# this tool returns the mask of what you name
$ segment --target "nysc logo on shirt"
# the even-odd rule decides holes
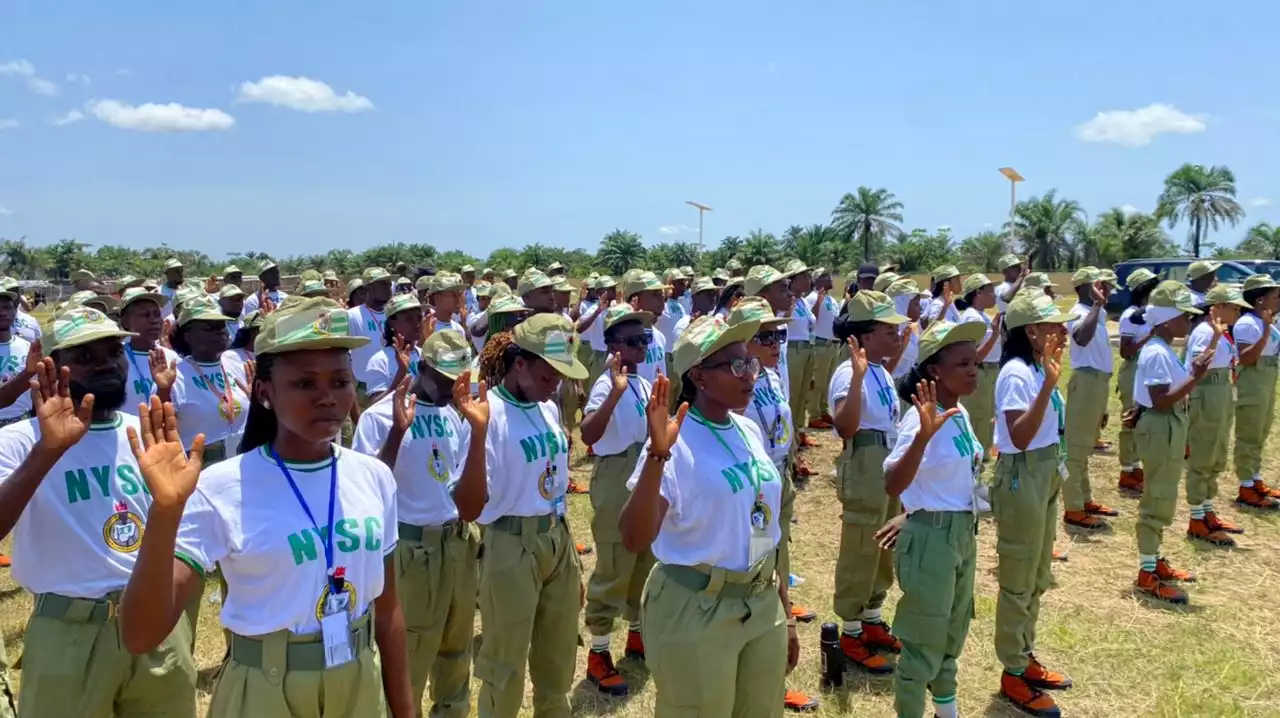
[[[352,553],[362,549],[368,552],[379,552],[382,548],[382,522],[379,517],[371,516],[362,519],[344,518],[335,523],[335,550],[344,553]],[[296,565],[321,560],[327,528],[312,528],[288,535],[288,543]]]
[[[524,454],[525,462],[530,463],[543,459],[553,459],[558,453],[566,453],[568,448],[563,436],[558,432],[550,431],[519,439],[519,443]]]
[[[450,438],[455,435],[453,427],[438,414],[430,415],[416,415],[414,420],[410,427],[410,433],[411,439],[434,438]]]
[[[752,458],[745,462],[739,463],[721,470],[722,475],[728,483],[734,495],[750,484],[753,473],[762,483],[779,480],[778,472],[772,463],[767,461],[762,462]]]
[[[149,491],[133,466],[128,464],[116,466],[106,465],[88,467],[88,472],[83,468],[67,470],[64,475],[67,490],[68,504],[74,504],[79,501],[90,501],[98,492],[105,499],[111,499],[115,494],[112,490],[112,483],[126,496],[136,495],[140,492],[149,496]],[[88,474],[92,474],[95,483],[91,486]],[[94,486],[100,490],[95,493],[90,489]]]
[[[25,357],[21,357],[10,355],[0,360],[0,381],[7,381],[20,372],[21,369],[25,368]]]
[[[114,512],[104,525],[103,530],[103,537],[106,544],[113,550],[123,553],[133,553],[140,548],[144,531],[143,522],[137,514],[130,511],[128,506],[122,502],[116,502],[114,506]]]

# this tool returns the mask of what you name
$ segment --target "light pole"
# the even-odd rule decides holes
[[[1016,184],[1026,180],[1014,168],[1010,167],[999,168],[999,172],[1007,178],[1011,184],[1011,200],[1009,216],[1009,235],[1011,245],[1014,238],[1014,223],[1016,207]]]
[[[690,205],[698,209],[699,215],[699,232],[698,236],[699,240],[699,246],[701,249],[703,242],[703,216],[706,211],[712,211],[711,207],[692,201],[686,201],[686,204]]]

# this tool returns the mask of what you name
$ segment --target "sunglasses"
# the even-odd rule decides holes
[[[787,341],[787,328],[780,328],[773,330],[764,330],[759,332],[753,337],[752,341],[757,344],[765,346],[770,346],[783,343]]]
[[[652,334],[648,331],[640,334],[623,337],[616,339],[618,343],[629,348],[647,348],[652,342]]]
[[[761,367],[759,360],[754,357],[749,358],[737,358],[729,361],[721,362],[715,364],[703,365],[703,369],[715,369],[727,366],[735,377],[742,378],[748,376],[754,377],[758,375]]]

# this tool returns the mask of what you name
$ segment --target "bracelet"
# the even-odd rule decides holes
[[[787,627],[790,629],[796,629],[798,626],[797,620],[793,618],[787,620]]]
[[[650,451],[645,454],[648,459],[663,462],[670,460],[672,456],[670,452],[663,454],[656,453],[652,451]]]

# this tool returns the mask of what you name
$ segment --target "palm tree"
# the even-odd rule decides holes
[[[760,229],[756,229],[749,233],[742,247],[742,262],[747,267],[763,264],[774,264],[780,257],[780,247],[775,236]]]
[[[958,252],[961,264],[980,272],[996,271],[999,259],[1007,252],[1004,236],[991,230],[963,239],[958,248]]]
[[[793,243],[789,238],[784,243],[784,250],[790,255],[796,256],[810,266],[823,265],[834,273],[839,272],[839,262],[840,250],[838,234],[829,225],[813,224],[800,230]],[[788,228],[788,235],[797,227]]]
[[[7,240],[0,241],[0,255],[8,273],[18,277],[25,277],[32,268],[33,252],[26,244],[26,236],[15,240]]]
[[[1187,163],[1178,168],[1166,178],[1163,191],[1157,201],[1156,218],[1166,222],[1170,229],[1183,220],[1190,222],[1189,236],[1192,255],[1199,257],[1205,236],[1210,228],[1216,231],[1224,221],[1235,226],[1245,213],[1235,198],[1236,191],[1234,173],[1225,166],[1206,167]]]
[[[645,258],[646,250],[638,234],[625,230],[615,229],[602,239],[597,257],[597,261],[615,276],[619,276],[631,268],[641,266]]]
[[[1037,268],[1054,271],[1068,249],[1067,236],[1079,220],[1083,210],[1077,201],[1056,198],[1056,190],[1050,190],[1042,197],[1034,197],[1019,203],[1015,208],[1014,231],[1023,244],[1023,254],[1033,254]]]
[[[1255,257],[1276,260],[1280,260],[1280,227],[1276,227],[1267,222],[1260,222],[1249,229],[1244,240],[1239,244],[1239,250]]]
[[[899,236],[903,232],[897,223],[902,222],[902,205],[891,192],[884,188],[874,189],[861,185],[855,193],[846,193],[832,212],[833,226],[846,243],[852,244],[856,241],[861,242],[863,260],[871,260],[873,247],[886,238]]]
[[[1175,253],[1175,249],[1155,217],[1144,213],[1126,213],[1122,208],[1113,208],[1099,216],[1097,226],[1105,256],[1109,251],[1110,257],[1106,256],[1101,260],[1105,265],[1128,259],[1165,257]]]

